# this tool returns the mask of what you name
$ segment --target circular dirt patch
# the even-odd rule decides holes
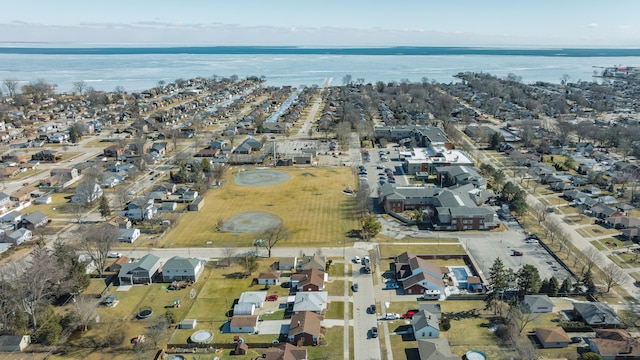
[[[285,172],[273,170],[251,170],[247,171],[243,171],[239,172],[235,175],[234,179],[237,185],[246,186],[262,186],[278,184],[287,180],[291,177],[289,174]]]
[[[221,227],[221,231],[224,231],[238,233],[248,233],[265,231],[278,225],[282,222],[280,218],[269,213],[263,212],[244,212],[233,217],[223,222],[223,226]]]

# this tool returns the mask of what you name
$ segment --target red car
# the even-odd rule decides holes
[[[266,297],[266,301],[277,301],[278,299],[278,295],[274,294],[273,295],[269,295]]]
[[[416,312],[414,311],[409,311],[401,316],[403,317],[401,318],[406,319],[412,319],[412,318]]]

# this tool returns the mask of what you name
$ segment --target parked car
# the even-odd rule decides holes
[[[375,314],[377,309],[376,305],[374,304],[373,304],[369,306],[369,311],[371,314]]]
[[[512,254],[510,255],[515,256],[523,256],[524,253],[521,251],[516,250],[512,250]]]
[[[355,257],[354,255],[353,261],[356,263],[360,263],[361,261],[360,257],[356,255]]]
[[[401,315],[397,313],[387,313],[385,317],[385,319],[390,320],[396,320],[401,318]]]
[[[413,319],[411,318],[415,315],[416,311],[411,310],[409,311],[408,311],[404,314],[402,316],[403,319]]]
[[[358,292],[358,285],[359,284],[355,283],[352,286],[352,291],[354,292]]]
[[[377,169],[385,169],[385,166],[381,164],[378,164],[377,167]]]
[[[110,258],[119,258],[123,255],[121,253],[117,252],[112,252],[108,253],[107,257]]]
[[[378,328],[375,326],[371,328],[371,337],[373,338],[377,338],[378,336]]]
[[[276,294],[271,294],[273,295],[269,295],[266,297],[266,301],[277,301],[278,299],[278,295]]]

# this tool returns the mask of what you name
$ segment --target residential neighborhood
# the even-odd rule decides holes
[[[3,95],[0,108],[3,181],[0,193],[0,316],[0,359],[57,358],[111,358],[195,359],[591,359],[633,359],[638,349],[640,290],[640,221],[637,154],[632,114],[620,115],[617,103],[635,107],[619,83],[608,90],[618,101],[602,100],[603,87],[581,83],[526,85],[486,74],[460,73],[456,83],[350,83],[343,86],[273,87],[257,76],[181,79],[139,92],[29,93]],[[529,102],[497,94],[514,88],[532,96]],[[560,105],[550,108],[549,92],[561,97]],[[601,135],[612,132],[626,139],[618,141]]]

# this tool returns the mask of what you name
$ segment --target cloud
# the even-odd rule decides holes
[[[587,25],[587,27],[592,28],[596,28],[600,25],[597,23],[591,23]]]

